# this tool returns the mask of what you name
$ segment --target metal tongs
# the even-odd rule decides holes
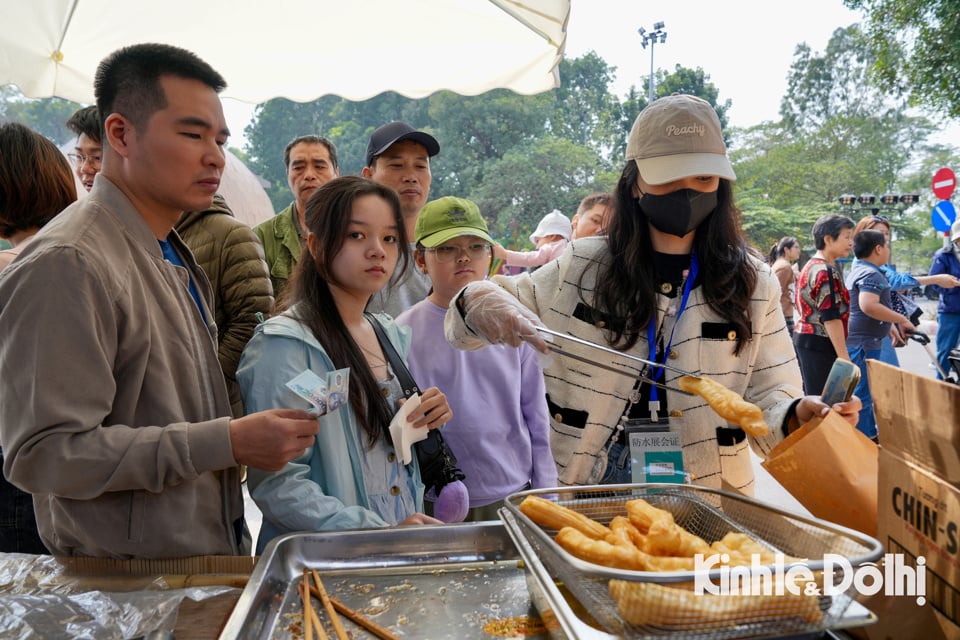
[[[576,344],[593,349],[618,358],[625,359],[644,365],[640,373],[624,369],[608,363],[594,360],[566,350],[550,341],[545,341],[551,352],[612,372],[634,379],[639,379],[654,386],[673,392],[690,396],[695,395],[675,386],[670,386],[652,379],[647,372],[653,369],[665,369],[683,375],[699,379],[698,375],[672,366],[651,361],[607,347],[573,336],[554,331],[542,326],[535,326],[536,330],[547,335],[564,339]]]

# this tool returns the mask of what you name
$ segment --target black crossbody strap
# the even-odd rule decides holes
[[[828,280],[831,296],[832,301],[838,309],[841,303],[842,303],[842,299],[838,297],[837,292],[835,287],[834,276],[833,268],[824,260],[828,275]]]
[[[401,386],[404,397],[408,398],[420,392],[418,386],[414,380],[407,367],[388,338],[385,331],[382,326],[373,314],[369,313],[364,313],[365,317],[367,318],[374,330],[383,351]]]

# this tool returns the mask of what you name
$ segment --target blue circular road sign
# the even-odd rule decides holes
[[[933,226],[938,232],[946,232],[950,230],[951,226],[956,219],[956,209],[950,201],[944,200],[937,203],[937,205],[933,208],[931,217]]]

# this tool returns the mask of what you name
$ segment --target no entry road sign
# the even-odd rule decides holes
[[[935,196],[941,200],[947,200],[953,195],[956,185],[956,177],[953,171],[947,167],[943,167],[936,172],[932,181],[932,189]]]

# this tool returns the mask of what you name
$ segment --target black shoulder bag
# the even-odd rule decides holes
[[[421,478],[427,490],[433,489],[435,496],[439,496],[441,489],[451,482],[464,479],[465,475],[457,466],[457,459],[443,438],[439,429],[431,429],[426,439],[418,442],[414,445],[419,463]],[[393,346],[376,317],[369,313],[364,313],[373,328],[383,351],[401,386],[404,397],[408,398],[420,392],[408,369]]]

